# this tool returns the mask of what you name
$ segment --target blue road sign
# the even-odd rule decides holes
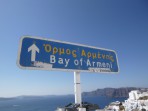
[[[103,72],[114,73],[119,72],[118,62],[117,57],[115,51],[106,49],[98,48],[90,46],[78,44],[70,43],[47,39],[42,38],[25,36],[21,38],[18,56],[18,60],[17,62],[19,67],[25,69],[31,69],[48,70],[52,70],[71,71],[90,72]]]

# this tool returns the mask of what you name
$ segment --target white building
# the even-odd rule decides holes
[[[131,91],[129,94],[129,98],[127,100],[126,99],[124,104],[125,110],[126,111],[131,111],[135,110],[142,111],[148,111],[148,92],[143,92],[136,90],[135,91]]]
[[[126,100],[125,100],[124,104],[123,102],[121,106],[121,103],[117,101],[115,102],[113,102],[106,107],[105,110],[106,111],[121,111],[122,108],[122,111],[148,111],[148,92],[138,91],[140,90],[133,90],[135,91],[131,91],[129,94],[129,98]]]
[[[108,105],[105,109],[107,109],[104,111],[120,111],[121,102],[117,101],[115,102],[113,102]]]
[[[139,97],[141,94],[141,92],[137,90],[133,91],[132,90],[129,94],[129,99],[131,100],[135,100],[139,99]]]

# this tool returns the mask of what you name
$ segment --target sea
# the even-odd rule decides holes
[[[72,95],[68,96],[51,96],[35,97],[20,97],[8,99],[3,99],[1,100],[0,98],[0,111],[54,111],[58,108],[56,107],[64,107],[66,105],[70,103],[74,103],[74,96],[70,96]],[[117,101],[123,102],[123,101],[128,98],[116,98],[102,97],[98,97],[94,96],[96,97],[84,97],[82,98],[83,102],[88,102],[94,104],[98,104],[100,108],[103,108],[109,104],[109,103]]]

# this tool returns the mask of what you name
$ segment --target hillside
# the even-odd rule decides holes
[[[146,88],[142,88],[130,87],[127,87],[123,88],[110,88],[98,89],[94,91],[88,92],[84,92],[83,91],[82,96],[99,96],[112,97],[116,97],[114,98],[121,97],[128,97],[130,91],[135,90],[146,90]]]

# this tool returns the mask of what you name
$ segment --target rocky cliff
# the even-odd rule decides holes
[[[128,97],[130,91],[135,90],[144,90],[147,88],[141,88],[131,87],[127,87],[125,88],[110,88],[98,89],[94,91],[88,92],[84,92],[83,91],[82,96],[98,96],[113,97]]]

